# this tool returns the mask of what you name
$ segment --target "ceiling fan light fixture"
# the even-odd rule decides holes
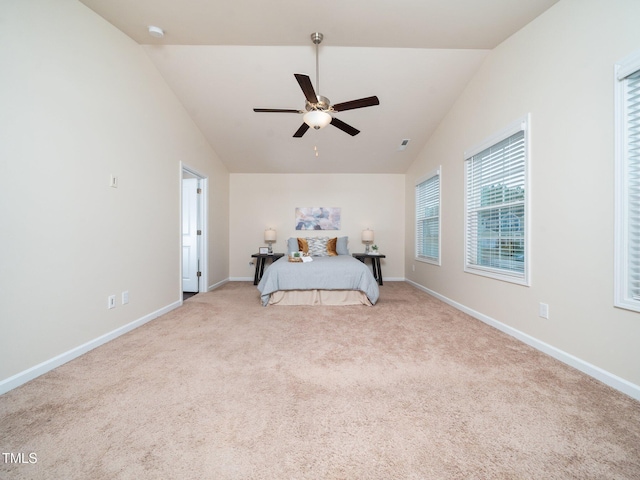
[[[305,114],[303,118],[305,123],[309,126],[317,130],[322,128],[326,126],[331,123],[332,119],[331,115],[324,111],[320,110],[311,110]]]

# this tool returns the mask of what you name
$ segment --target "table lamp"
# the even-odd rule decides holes
[[[365,250],[365,254],[369,254],[370,252],[369,248],[370,248],[371,243],[372,245],[374,241],[374,231],[369,229],[367,229],[362,231],[362,243],[366,244]]]
[[[273,254],[272,244],[276,242],[276,231],[270,228],[264,231],[264,241],[267,243],[269,247],[268,254]]]

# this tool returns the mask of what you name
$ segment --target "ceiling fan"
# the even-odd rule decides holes
[[[300,74],[294,74],[297,81],[305,96],[305,110],[254,108],[254,112],[265,113],[291,113],[304,114],[304,122],[292,137],[301,138],[311,126],[317,130],[330,124],[352,136],[357,135],[360,131],[333,116],[332,113],[372,106],[379,105],[378,96],[373,96],[331,105],[329,99],[316,93],[308,75]],[[311,34],[312,42],[316,45],[316,86],[319,90],[318,46],[323,40],[323,34],[318,32]]]

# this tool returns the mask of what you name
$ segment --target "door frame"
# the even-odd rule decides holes
[[[179,278],[179,298],[182,299],[182,240],[183,201],[182,203],[184,173],[186,173],[199,179],[201,191],[199,195],[198,212],[198,222],[199,228],[202,232],[198,240],[198,254],[200,263],[199,268],[201,275],[198,280],[198,292],[206,292],[208,289],[208,254],[206,246],[208,245],[208,225],[207,221],[208,215],[208,178],[197,170],[180,161],[180,175],[179,202],[180,206],[179,213],[179,268],[178,272]]]

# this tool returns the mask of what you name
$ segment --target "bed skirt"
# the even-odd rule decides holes
[[[295,290],[277,291],[270,294],[269,305],[331,305],[335,306],[342,305],[363,305],[372,306],[372,304],[364,292],[355,290],[322,290],[315,289],[311,290]]]

